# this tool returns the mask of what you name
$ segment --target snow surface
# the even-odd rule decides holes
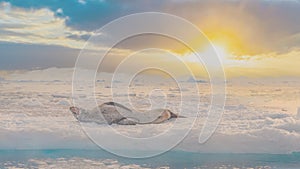
[[[188,95],[191,105],[187,105],[192,110],[196,108],[192,103],[196,96],[194,91],[187,86],[197,84],[201,102],[197,120],[190,133],[175,149],[187,151],[215,153],[231,152],[236,153],[287,153],[300,151],[300,120],[299,116],[300,96],[300,81],[286,80],[234,79],[227,83],[227,99],[224,113],[218,129],[210,139],[204,144],[199,144],[198,139],[201,128],[207,116],[207,111],[211,100],[209,83],[196,83],[186,82],[184,93]],[[20,73],[11,73],[3,77],[0,82],[0,133],[1,137],[0,144],[0,149],[51,149],[64,148],[77,149],[93,149],[97,147],[87,137],[79,124],[68,110],[74,98],[72,94],[72,77],[73,69],[65,69],[51,68],[44,70],[38,70]],[[139,80],[135,85],[129,86],[129,97],[134,107],[142,111],[150,108],[154,105],[166,106],[176,113],[180,108],[180,91],[168,82],[159,83],[160,92],[150,94],[155,87],[144,86]],[[120,126],[112,124],[113,129],[121,134],[136,138],[145,137],[151,137],[163,133],[173,126],[174,120],[164,124],[154,125]],[[96,97],[99,104],[113,100],[110,96],[111,89],[106,74],[97,75],[96,90]],[[122,93],[127,86],[118,81],[119,86],[115,92],[114,99],[123,104],[128,99],[127,95]],[[88,124],[89,127],[102,132],[109,132],[108,127],[104,125]],[[183,125],[175,130],[184,130],[190,121],[185,119],[175,121]],[[197,116],[185,110],[184,115],[190,118]],[[80,97],[92,97],[83,93]],[[165,97],[171,100],[165,103]],[[114,144],[118,145],[117,139]]]

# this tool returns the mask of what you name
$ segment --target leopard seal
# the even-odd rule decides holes
[[[104,124],[106,123],[110,125],[112,124],[125,125],[148,124],[159,124],[164,122],[173,118],[184,118],[184,116],[180,116],[172,112],[168,109],[159,109],[151,110],[147,112],[143,113],[136,112],[118,103],[114,102],[106,102],[97,107],[92,110],[88,110],[72,106],[70,109],[76,119],[80,122],[93,122],[99,124]]]

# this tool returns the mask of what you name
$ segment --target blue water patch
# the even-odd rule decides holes
[[[219,168],[223,167],[232,168],[254,168],[258,167],[281,168],[300,168],[300,153],[282,154],[208,154],[179,151],[171,151],[155,157],[143,159],[133,159],[120,157],[101,150],[0,150],[0,168],[9,167],[6,165],[15,166],[26,168],[30,166],[30,159],[56,159],[63,158],[65,159],[80,158],[98,161],[99,160],[112,159],[117,161],[123,165],[135,164],[144,167],[155,168],[163,166],[167,166],[171,168]]]

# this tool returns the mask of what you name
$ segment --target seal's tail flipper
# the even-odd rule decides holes
[[[171,117],[172,118],[187,118],[184,116],[182,116],[178,114],[176,114],[170,111]]]

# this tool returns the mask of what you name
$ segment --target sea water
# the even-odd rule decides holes
[[[295,169],[300,168],[300,153],[282,154],[214,154],[196,153],[180,151],[171,151],[155,157],[143,159],[134,159],[119,157],[102,150],[64,150],[55,149],[51,150],[0,150],[0,168],[179,168],[177,169],[186,168],[216,168],[220,169],[231,168],[262,168]]]

